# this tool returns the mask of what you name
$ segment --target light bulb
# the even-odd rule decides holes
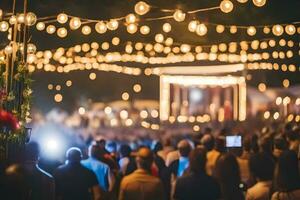
[[[9,26],[8,22],[4,21],[1,21],[0,24],[0,31],[2,32],[6,32],[8,30]]]
[[[296,29],[294,25],[290,24],[291,25],[287,25],[285,28],[285,32],[289,35],[294,35],[296,33]]]
[[[164,36],[161,34],[156,34],[155,37],[155,41],[159,43],[162,43],[164,40]]]
[[[269,34],[271,30],[270,29],[270,28],[266,26],[263,28],[263,32],[266,34]]]
[[[17,21],[17,17],[14,15],[12,15],[9,20],[9,23],[12,25],[16,23]],[[0,17],[1,19],[1,15]]]
[[[52,34],[56,31],[56,27],[53,25],[49,25],[49,27],[48,25],[46,29],[47,33]]]
[[[282,26],[280,25],[275,25],[272,27],[272,31],[275,36],[279,36],[283,34],[284,30]]]
[[[199,22],[195,20],[193,20],[189,23],[188,28],[188,30],[191,32],[196,32],[198,24],[199,24]]]
[[[110,30],[116,30],[118,28],[119,24],[117,20],[113,19],[111,19],[107,24],[107,28]]]
[[[35,24],[37,20],[37,18],[35,14],[31,12],[29,12],[26,14],[25,23],[26,25],[31,26]]]
[[[258,7],[261,7],[265,5],[266,4],[266,0],[252,0],[254,5]]]
[[[70,21],[70,23],[69,24],[71,29],[74,30],[78,29],[81,25],[81,21],[80,18],[76,17],[73,17]]]
[[[25,18],[24,14],[19,14],[17,17],[18,24],[19,23],[24,23],[25,22]]]
[[[164,23],[163,26],[163,31],[167,33],[170,32],[172,27],[171,27],[170,23]]]
[[[82,27],[82,33],[85,35],[89,35],[91,33],[91,29],[90,26],[86,25]]]
[[[251,26],[247,28],[247,34],[251,36],[254,36],[256,33],[256,28],[253,26]]]
[[[146,35],[150,33],[150,29],[149,26],[144,25],[144,27],[143,25],[140,29],[140,33],[144,35]]]
[[[57,21],[61,24],[65,24],[68,20],[68,16],[64,13],[60,13],[57,17]]]
[[[237,33],[237,27],[235,26],[231,26],[230,29],[230,33],[234,34]]]
[[[206,35],[207,31],[207,28],[205,24],[199,24],[197,27],[196,31],[197,35],[202,36]]]
[[[217,33],[223,33],[225,29],[226,28],[222,25],[217,25],[216,28]]]
[[[67,35],[67,29],[63,27],[59,28],[57,31],[57,35],[62,38],[66,37]]]
[[[134,34],[137,30],[137,25],[135,24],[129,24],[127,27],[127,32],[131,34]]]
[[[139,15],[144,15],[149,12],[150,8],[150,6],[146,3],[142,1],[140,1],[137,3],[136,4],[134,8],[135,12]]]
[[[103,21],[99,21],[101,22],[97,22],[95,25],[95,28],[96,32],[100,33],[101,34],[105,33],[107,31],[107,27],[105,23]]]
[[[174,14],[173,13],[173,17],[177,22],[181,22],[185,20],[185,16],[187,15],[180,10],[176,10]]]
[[[117,37],[114,37],[112,40],[112,44],[116,46],[119,45],[120,41],[121,40]]]
[[[37,30],[42,31],[45,29],[45,23],[43,22],[38,22],[36,25]]]
[[[136,21],[136,16],[133,14],[128,14],[125,19],[127,24],[135,23]]]
[[[240,3],[245,3],[249,0],[236,0]]]
[[[231,12],[233,9],[233,3],[229,0],[222,0],[220,4],[220,8],[222,12],[227,13]]]

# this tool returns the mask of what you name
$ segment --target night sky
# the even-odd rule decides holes
[[[38,32],[34,28],[29,32],[32,36],[31,42],[35,43],[39,50],[56,49],[59,47],[69,47],[86,42],[90,43],[94,41],[99,42],[109,41],[116,36],[120,37],[122,44],[128,41],[153,42],[155,33],[162,33],[161,27],[163,23],[168,22],[172,25],[172,31],[166,35],[169,37],[173,37],[175,42],[192,44],[197,45],[205,45],[222,43],[237,42],[244,40],[250,40],[268,38],[276,38],[271,34],[267,36],[262,34],[260,29],[255,37],[250,37],[244,31],[240,31],[236,34],[230,34],[228,30],[221,34],[216,33],[214,28],[207,27],[209,30],[207,36],[201,37],[187,31],[187,27],[188,23],[193,17],[204,22],[217,23],[229,25],[257,25],[285,23],[300,21],[300,0],[267,0],[267,4],[261,8],[255,7],[251,0],[244,4],[239,3],[235,0],[232,0],[235,6],[233,12],[226,14],[218,10],[214,11],[202,12],[187,18],[186,22],[179,23],[171,19],[154,22],[145,22],[141,20],[141,24],[145,24],[151,26],[151,34],[144,36],[139,33],[131,35],[127,33],[124,26],[120,25],[118,31],[111,31],[102,35],[93,32],[88,36],[82,35],[80,29],[75,31],[69,32],[67,38],[63,39],[58,38],[56,34],[50,35],[44,32]],[[77,71],[66,74],[50,73],[40,71],[34,73],[33,78],[35,81],[33,86],[34,94],[34,107],[43,111],[47,111],[56,106],[69,110],[87,100],[108,102],[112,100],[116,100],[121,99],[122,92],[127,91],[133,95],[133,99],[158,99],[159,95],[159,79],[155,76],[146,76],[142,75],[136,77],[114,73],[95,71],[97,75],[97,79],[92,81],[87,77],[91,71]],[[129,0],[29,0],[29,11],[36,13],[38,17],[52,16],[62,12],[71,15],[79,16],[85,18],[103,20],[124,16],[130,13],[134,13],[134,6],[137,1]],[[300,84],[299,72],[289,73],[291,72],[252,71],[253,78],[248,84],[254,86],[263,81],[267,83],[267,86],[278,87],[282,86],[282,80],[286,78],[290,79],[291,85]],[[161,8],[189,10],[218,6],[221,0],[148,0],[147,3]],[[298,68],[300,63],[299,52],[299,33],[292,36],[287,36],[286,34],[276,39],[284,38],[288,40],[292,39],[295,42],[293,59],[285,60],[269,60],[266,62],[273,62],[289,64],[295,64]],[[63,85],[61,92],[64,97],[63,102],[58,104],[53,101],[53,97],[57,92],[46,89],[49,83],[56,85],[59,84]],[[6,11],[11,9],[12,0],[0,0],[0,8]],[[158,9],[153,9],[144,17],[154,17],[168,15],[158,11]],[[137,94],[133,94],[132,87],[136,82],[142,85],[142,93]],[[138,65],[135,63],[123,63],[123,65],[130,66],[138,66],[142,68],[155,66]],[[2,48],[7,41],[3,37],[4,34],[0,33],[0,44]],[[196,62],[192,65],[210,65],[216,63]],[[66,80],[72,80],[73,84],[69,89],[65,85]],[[191,63],[180,63],[184,68],[184,65],[191,65]],[[282,47],[277,51],[284,50]]]

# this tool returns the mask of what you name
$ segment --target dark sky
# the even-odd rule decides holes
[[[64,74],[38,72],[33,75],[35,82],[33,86],[34,92],[34,106],[39,109],[46,111],[55,106],[58,106],[69,109],[78,102],[88,99],[99,101],[107,101],[120,99],[122,91],[127,91],[132,94],[132,85],[139,82],[143,88],[142,93],[135,95],[134,98],[154,99],[158,99],[159,95],[159,81],[158,77],[150,76],[152,77],[140,76],[136,77],[112,73],[96,71],[98,78],[94,81],[89,80],[88,75],[91,71],[75,72]],[[285,23],[300,21],[300,0],[267,0],[267,4],[261,8],[255,7],[251,0],[244,4],[237,3],[237,0],[232,0],[235,6],[234,11],[229,14],[225,14],[219,11],[212,11],[200,13],[193,16],[201,21],[231,25],[231,24],[242,25],[255,25]],[[29,0],[29,11],[32,11],[40,17],[56,15],[61,12],[86,18],[107,20],[108,19],[123,16],[129,13],[133,12],[133,7],[137,1],[131,0]],[[69,32],[67,39],[59,39],[55,34],[51,35],[31,30],[32,40],[37,46],[38,50],[55,49],[62,46],[68,47],[87,42],[98,41],[96,42],[110,41],[113,37],[118,36],[124,42],[128,41],[153,42],[154,34],[161,32],[161,26],[165,21],[158,22],[146,22],[151,28],[152,35],[144,36],[137,34],[131,35],[127,34],[123,26],[117,31],[110,32],[104,35],[92,34],[88,36],[84,36],[78,31]],[[228,32],[223,34],[218,34],[213,30],[208,32],[207,36],[203,37],[199,37],[194,34],[187,31],[187,25],[188,21],[179,24],[172,20],[167,20],[172,26],[172,31],[167,35],[174,38],[175,42],[200,45],[247,40],[254,40],[243,32],[233,35]],[[184,10],[193,10],[199,8],[213,7],[219,5],[221,0],[154,0],[145,2],[158,7],[172,9],[180,8]],[[291,73],[255,71],[257,72],[252,72],[253,78],[248,84],[255,86],[262,81],[266,81],[267,85],[276,87],[281,86],[282,80],[286,78],[290,79],[292,85],[300,83],[299,72]],[[59,104],[54,103],[53,98],[55,91],[49,91],[47,88],[48,83],[64,85],[66,80],[73,80],[73,85],[71,88],[63,87],[61,92],[64,96],[63,102]],[[279,38],[293,39],[295,43],[294,52],[295,55],[293,59],[285,60],[271,60],[268,62],[288,63],[292,63],[299,67],[299,34],[294,36],[289,36],[285,35]],[[6,11],[11,8],[12,0],[0,0],[0,8]],[[156,9],[152,9],[146,17],[162,16],[163,14]],[[259,30],[255,38],[260,39],[267,38]],[[209,63],[198,62],[193,65],[213,64]],[[21,5],[21,0],[17,0],[19,8]],[[0,43],[3,45],[6,41],[2,39]],[[125,63],[124,65],[132,66],[132,63]],[[149,67],[140,65],[141,68]],[[141,20],[141,25],[145,23]]]

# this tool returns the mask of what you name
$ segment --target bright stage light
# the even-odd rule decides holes
[[[64,152],[64,148],[61,142],[60,138],[52,137],[46,137],[41,143],[42,152],[43,156],[47,157],[48,158],[57,158],[61,157],[62,153]]]
[[[202,92],[200,91],[202,90],[196,89],[192,89],[190,95],[191,102],[200,102],[202,100],[203,96]]]

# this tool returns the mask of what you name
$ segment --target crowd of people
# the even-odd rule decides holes
[[[141,145],[134,149],[129,145],[125,143],[118,144],[113,141],[107,142],[104,138],[90,143],[86,156],[85,150],[74,147],[67,150],[65,162],[49,173],[40,168],[39,161],[40,146],[34,141],[27,144],[24,153],[25,162],[8,166],[1,175],[1,198],[5,199],[76,200],[102,199],[107,200],[244,200],[300,200],[300,172],[299,168],[300,148],[300,129],[288,123],[283,130],[274,131],[266,130],[259,134],[241,134],[242,142],[241,147],[229,147],[226,143],[226,137],[230,135],[228,130],[217,133],[210,128],[206,129],[192,138],[182,138],[174,144],[170,142],[172,138],[161,141],[156,141],[154,145]]]

